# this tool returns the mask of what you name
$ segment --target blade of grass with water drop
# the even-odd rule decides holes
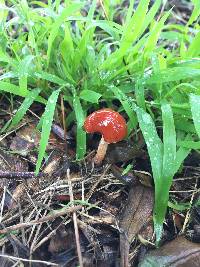
[[[193,149],[198,150],[200,149],[200,141],[194,142],[196,141],[182,141],[181,143],[180,141],[180,146],[181,146],[185,148]]]
[[[159,82],[165,83],[175,81],[179,81],[185,79],[189,79],[196,78],[200,76],[200,69],[189,67],[172,67],[174,68],[169,68],[162,70],[161,70],[159,74],[154,74],[148,77],[147,77],[145,81],[147,85],[150,85],[156,83],[161,83]]]
[[[12,84],[8,82],[6,82],[0,81],[0,91],[2,91],[6,92],[11,93],[18,96],[24,97],[26,96],[26,92],[23,92],[21,91],[19,86]]]
[[[151,29],[151,34],[149,36],[144,50],[146,54],[147,53],[151,53],[154,49],[156,45],[161,32],[164,26],[165,21],[166,21],[169,16],[171,12],[171,10],[167,11],[169,12],[166,12],[162,18],[157,22],[155,24],[152,30]]]
[[[193,120],[195,128],[200,139],[200,96],[198,95],[190,94],[189,99],[190,99],[190,103],[192,115]]]
[[[75,3],[70,5],[63,10],[61,14],[56,20],[52,26],[52,29],[49,36],[48,41],[47,59],[47,66],[49,65],[51,52],[53,45],[53,43],[57,36],[59,32],[59,29],[62,24],[66,19],[68,16],[79,10],[84,5],[81,3]]]
[[[18,69],[18,73],[19,81],[20,91],[25,93],[28,91],[27,86],[28,71],[30,68],[30,66],[34,58],[34,56],[30,55],[26,56],[19,64]]]
[[[177,152],[176,155],[176,159],[174,167],[174,174],[176,174],[179,170],[181,166],[181,165],[189,154],[191,150],[191,147],[185,148],[187,147],[180,147]]]
[[[174,162],[176,158],[176,134],[174,122],[172,109],[170,105],[166,102],[163,102],[161,105],[162,116],[163,126],[163,142],[164,148],[163,153],[163,174],[167,177],[172,177],[174,174],[174,170],[173,172],[174,166]],[[170,185],[171,181],[169,181]],[[166,178],[169,179],[171,178]]]
[[[199,56],[199,52],[200,36],[200,31],[199,31],[194,38],[188,48],[187,55],[188,57],[192,57]]]
[[[148,10],[149,2],[151,1],[147,0],[141,0],[138,5],[137,8],[131,18],[128,19],[127,23],[123,25],[123,32],[121,40],[120,48],[111,54],[103,63],[101,67],[103,69],[111,69],[115,65],[117,61],[121,60],[125,54],[127,50],[139,37],[143,28],[144,31],[143,27],[146,16],[146,14]]]
[[[157,242],[161,241],[162,234],[163,224],[167,208],[169,196],[169,191],[172,181],[174,173],[174,164],[176,157],[176,135],[173,116],[172,110],[170,105],[166,102],[161,105],[162,114],[163,128],[163,151],[161,157],[163,158],[162,163],[162,167],[161,176],[155,180],[155,209],[154,222]],[[152,158],[151,161],[152,163]]]
[[[119,97],[128,103],[132,110],[136,112],[139,124],[141,130],[146,143],[151,163],[153,175],[155,186],[155,195],[154,218],[154,231],[155,229],[157,244],[160,240],[162,235],[163,225],[164,220],[169,196],[169,189],[171,184],[175,169],[176,149],[176,135],[175,131],[173,115],[172,110],[169,104],[165,103],[162,104],[163,134],[163,144],[158,134],[154,122],[150,115],[141,108],[137,107],[131,98],[127,98],[125,94],[117,88],[113,91],[116,96],[116,91]]]
[[[138,79],[136,83],[135,90],[135,94],[137,105],[145,110],[146,110],[145,102],[144,89],[143,83],[142,79]]]
[[[8,129],[9,130],[16,126],[22,119],[23,117],[26,113],[29,108],[35,100],[39,94],[41,90],[40,88],[37,88],[29,92],[21,105],[17,111],[11,122],[11,123]]]
[[[155,194],[154,217],[154,230],[156,234],[156,239],[157,243],[160,241],[162,233],[164,217],[165,216],[166,208],[165,201],[161,198],[163,191],[162,183],[163,175],[162,171],[163,167],[163,144],[157,133],[157,131],[153,120],[149,114],[144,111],[141,108],[137,110],[137,114],[140,127],[141,130],[145,140],[150,158],[153,175],[155,186]]]
[[[45,154],[46,146],[47,146],[50,133],[54,115],[56,105],[57,101],[60,91],[60,89],[59,89],[55,91],[54,91],[49,98],[43,115],[42,128],[41,137],[39,147],[39,153],[35,171],[36,175],[39,173],[39,170],[43,159]]]
[[[8,82],[6,82],[0,81],[0,92],[3,91],[9,93],[10,93],[17,96],[26,97],[29,91],[25,92],[21,92],[20,89],[20,87],[16,85],[12,84]],[[46,104],[46,100],[43,97],[39,96],[36,98],[36,102],[37,101],[43,104]]]
[[[116,87],[115,86],[111,86],[110,89],[111,89],[113,93],[116,97],[121,103],[130,120],[129,126],[128,129],[128,133],[130,133],[134,128],[135,130],[138,123],[138,122],[136,114],[130,106],[130,105],[127,100],[124,96],[126,95],[124,94],[123,94],[121,90],[120,90]]]
[[[56,75],[43,71],[39,71],[41,72],[36,72],[35,71],[34,76],[37,78],[49,81],[50,82],[60,85],[64,85],[69,86],[69,84],[67,82]]]
[[[81,105],[80,100],[78,96],[74,95],[73,104],[74,109],[77,123],[77,134],[76,143],[77,141],[76,148],[76,159],[78,160],[83,158],[86,152],[86,132],[82,129],[84,123],[85,117],[83,109]]]
[[[191,25],[200,15],[200,1],[198,0],[192,0],[192,2],[194,6],[194,8],[191,15],[189,20],[187,24],[187,25]]]

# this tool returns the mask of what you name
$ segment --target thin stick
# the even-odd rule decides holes
[[[34,172],[20,171],[19,172],[15,171],[0,171],[0,178],[13,179],[11,178],[26,179],[40,177],[44,175],[43,173],[40,173],[36,176]]]
[[[189,221],[191,212],[191,208],[193,203],[194,197],[196,193],[195,191],[194,191],[191,197],[190,202],[190,207],[187,212],[185,218],[183,226],[180,232],[180,233],[184,233],[187,225]],[[195,188],[197,188],[197,180],[196,178]]]
[[[21,223],[7,227],[3,229],[0,229],[0,234],[4,234],[24,228],[31,226],[35,224],[38,224],[46,222],[51,221],[58,217],[63,216],[69,213],[72,213],[81,209],[83,207],[80,205],[77,206],[69,207],[61,209],[60,211],[55,211],[54,209],[53,213],[43,217],[37,220],[33,220],[29,222],[23,223]]]
[[[57,266],[59,265],[51,262],[50,262],[39,260],[31,260],[23,258],[11,256],[12,255],[0,254],[0,257],[12,259],[13,260],[26,262],[39,263],[53,266]]]
[[[104,4],[102,0],[99,1],[99,2],[103,10],[103,12],[105,16],[106,19],[109,20],[106,10],[104,6]]]
[[[3,194],[1,202],[0,217],[0,224],[2,222],[3,212],[4,206],[5,198],[7,187],[6,186],[2,187],[5,188],[3,190]]]
[[[81,250],[80,243],[79,233],[78,228],[76,212],[74,210],[73,215],[73,217],[74,227],[76,243],[77,251],[79,262],[79,266],[82,267],[83,267],[83,262]],[[74,198],[73,193],[72,184],[70,176],[70,169],[67,169],[67,174],[69,189],[70,200],[73,204]]]
[[[66,135],[67,137],[66,130],[65,115],[65,110],[64,105],[63,96],[61,93],[61,107],[62,117],[62,121],[64,132],[64,139],[66,142]],[[67,145],[67,141],[66,144],[64,145]]]

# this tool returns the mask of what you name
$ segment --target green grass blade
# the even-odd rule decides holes
[[[130,43],[132,43],[136,40],[140,33],[144,22],[146,17],[146,14],[148,10],[149,2],[151,1],[147,0],[141,0],[138,5],[137,8],[134,13],[130,20],[129,19],[127,26],[125,23],[124,28],[124,32],[122,38],[122,44],[127,46],[127,44],[129,48]]]
[[[74,109],[77,123],[77,134],[76,143],[77,141],[76,148],[76,156],[77,160],[82,159],[84,156],[86,152],[86,132],[82,129],[84,123],[85,117],[82,106],[81,105],[80,101],[78,96],[74,95],[73,104]]]
[[[123,58],[125,54],[128,49],[137,39],[140,36],[142,27],[145,19],[149,4],[150,0],[141,0],[138,5],[137,8],[134,13],[130,20],[129,20],[127,26],[126,23],[123,27],[124,32],[123,33],[121,40],[121,44],[119,49],[114,52],[109,56],[107,58],[101,66],[101,69],[109,69],[113,68],[114,65]]]
[[[188,48],[188,50],[186,54],[189,57],[199,56],[200,53],[199,49],[200,39],[200,31],[199,31],[194,38]]]
[[[96,4],[97,0],[92,0],[92,2],[88,13],[87,18],[90,20],[92,20],[96,9]],[[86,29],[87,27],[88,25],[89,27],[90,22],[89,24],[89,20],[86,24]]]
[[[187,24],[187,25],[191,25],[200,15],[200,1],[198,0],[192,0],[192,2],[194,6],[194,8],[191,15],[189,20]]]
[[[155,207],[154,212],[155,210],[154,222],[156,235],[156,239],[157,243],[161,240],[163,224],[167,208],[169,196],[169,191],[172,181],[174,173],[174,164],[176,157],[176,135],[173,116],[172,109],[168,103],[162,103],[161,108],[162,112],[163,128],[163,155],[160,155],[163,157],[162,168],[162,173],[159,179],[155,180]]]
[[[95,31],[95,27],[91,27],[91,28],[86,29],[83,34],[82,37],[79,42],[77,49],[75,50],[74,57],[74,66],[73,66],[75,70],[78,68],[81,62],[82,58],[86,57],[87,56],[86,51],[87,53],[88,44],[92,45],[93,41],[94,31]]]
[[[61,14],[56,20],[52,26],[52,29],[49,36],[48,41],[47,59],[47,66],[49,65],[51,52],[54,40],[55,40],[59,32],[59,29],[62,24],[66,19],[68,16],[79,10],[84,5],[79,3],[75,3],[73,4],[72,4],[63,10]]]
[[[18,72],[17,70],[18,74],[19,80],[20,91],[26,93],[28,91],[27,87],[27,83],[28,71],[30,70],[30,66],[34,58],[34,56],[30,55],[29,55],[25,57],[20,63],[18,67]]]
[[[145,140],[150,158],[152,169],[155,186],[155,194],[154,217],[154,230],[156,234],[156,239],[158,243],[162,237],[163,222],[166,210],[165,199],[168,199],[168,195],[163,195],[162,181],[163,177],[162,175],[163,161],[163,146],[162,142],[157,133],[155,125],[150,115],[141,109],[137,109],[137,113],[139,124]]]
[[[119,89],[117,87],[111,86],[110,89],[116,97],[121,103],[130,120],[130,123],[128,125],[128,135],[134,128],[135,130],[138,123],[138,122],[136,114],[130,105],[124,93]]]
[[[64,80],[57,76],[53,74],[48,73],[44,71],[39,71],[41,72],[36,72],[35,71],[34,76],[37,78],[41,79],[46,80],[55,84],[62,85],[70,86],[69,85],[65,80]]]
[[[200,139],[200,96],[198,95],[190,94],[189,99],[190,99],[190,103],[192,115],[193,120],[195,128]]]
[[[17,86],[8,82],[6,82],[0,81],[0,91],[2,91],[6,92],[11,93],[18,96],[25,97],[27,94],[27,92],[21,91],[19,86]]]
[[[175,81],[179,81],[183,79],[189,79],[196,78],[200,76],[200,69],[196,68],[188,67],[172,67],[174,68],[169,68],[162,70],[161,70],[159,74],[154,74],[151,76],[146,78],[146,84],[148,85],[156,83],[163,83]]]
[[[188,147],[181,146],[182,142],[184,143],[191,142],[192,142],[191,139],[192,139],[192,135],[188,134],[187,134],[183,141],[178,142],[180,141],[178,139],[177,143],[180,143],[180,147],[177,152],[176,155],[176,160],[174,166],[174,174],[177,173],[181,165],[185,159],[189,154],[191,150],[192,147],[188,146]]]
[[[145,102],[144,90],[143,81],[141,78],[139,78],[136,83],[135,90],[135,94],[137,105],[145,110],[146,109]]]
[[[43,159],[45,154],[46,146],[47,146],[50,133],[54,115],[54,113],[57,101],[60,92],[60,88],[59,90],[54,91],[49,98],[43,115],[42,129],[40,142],[39,147],[39,153],[35,171],[36,175],[39,173],[39,170]]]
[[[8,12],[8,10],[6,10],[5,1],[4,0],[0,0],[0,25],[4,20],[5,22]]]
[[[65,23],[64,26],[64,38],[60,45],[60,48],[61,54],[66,64],[68,65],[72,64],[72,61],[74,57],[74,47],[72,38],[70,30],[68,26],[68,23]],[[65,52],[68,51],[67,53]],[[69,65],[68,67],[70,67]]]
[[[161,179],[162,174],[163,158],[163,146],[162,142],[157,133],[157,131],[155,125],[151,116],[142,109],[140,108],[134,103],[132,98],[128,98],[123,92],[116,87],[112,87],[113,92],[118,98],[121,102],[125,102],[133,112],[128,115],[135,114],[133,113],[134,111],[137,115],[138,121],[145,140],[150,158],[151,160],[152,169],[155,180],[155,182],[160,179]]]
[[[167,179],[171,179],[174,174],[174,162],[176,158],[176,134],[173,116],[173,113],[171,107],[168,103],[164,102],[161,106],[162,113],[163,129],[163,143],[164,147],[163,162],[163,174],[166,178]],[[171,185],[171,180],[167,182]]]
[[[162,179],[162,175],[163,157],[162,158],[163,152],[163,146],[162,142],[157,133],[157,131],[154,123],[153,120],[150,115],[141,109],[137,110],[138,121],[145,140],[150,158],[151,162],[152,170],[154,178],[156,184]]]
[[[130,0],[129,3],[129,5],[126,17],[125,25],[128,25],[130,22],[132,16],[134,5],[135,0]]]
[[[157,12],[158,11],[161,4],[161,0],[156,0],[146,15],[145,20],[143,25],[142,30],[141,32],[143,33],[151,22],[152,22]]]
[[[149,53],[153,51],[157,43],[159,36],[160,38],[160,33],[163,28],[165,22],[169,16],[171,12],[171,10],[170,10],[159,20],[161,21],[156,22],[155,25],[151,31],[151,32],[148,39],[146,43],[145,49],[145,53]]]
[[[92,103],[98,103],[99,101],[99,99],[102,95],[94,91],[90,90],[82,90],[79,97],[84,100]]]
[[[37,88],[29,92],[21,105],[17,111],[11,122],[10,127],[9,125],[9,130],[16,126],[22,119],[31,105],[35,100],[39,94],[41,90],[42,89]]]
[[[198,150],[200,149],[200,141],[194,142],[196,141],[182,141],[181,143],[180,141],[180,146],[182,146],[182,147],[191,149]]]

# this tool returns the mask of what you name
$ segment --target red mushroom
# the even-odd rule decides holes
[[[105,156],[108,144],[113,143],[115,143],[121,141],[127,134],[127,127],[125,119],[117,112],[112,110],[113,109],[105,108],[94,112],[87,117],[84,123],[84,128],[86,132],[91,133],[98,132],[102,134],[102,138],[101,139],[98,147],[97,152],[94,158],[94,163],[96,164],[100,164],[104,158]]]

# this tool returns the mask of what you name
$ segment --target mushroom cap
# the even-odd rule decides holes
[[[105,141],[109,143],[115,143],[121,141],[127,134],[127,127],[125,119],[117,112],[112,110],[113,109],[105,108],[94,112],[87,117],[84,123],[84,128],[88,133],[92,133],[97,132],[101,133]]]

